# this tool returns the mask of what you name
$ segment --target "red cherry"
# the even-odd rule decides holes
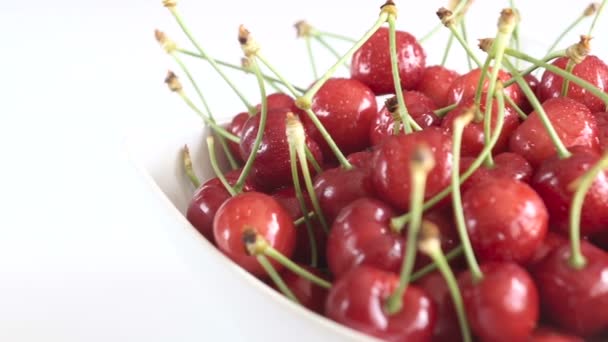
[[[526,341],[533,342],[585,342],[582,338],[564,333],[552,328],[544,327],[538,327],[534,332],[531,337]]]
[[[195,192],[186,212],[186,217],[191,224],[204,236],[211,242],[215,242],[213,235],[213,220],[218,209],[225,201],[231,197],[230,195],[218,178],[213,178],[202,184]],[[226,173],[225,177],[230,185],[234,185],[238,179],[242,170],[238,169]],[[246,192],[254,191],[255,189],[251,181],[247,179],[242,190]]]
[[[383,95],[395,92],[392,74],[389,46],[389,32],[388,28],[381,28],[375,32],[363,46],[355,52],[352,58],[351,69],[351,77],[366,84],[378,95]],[[426,55],[421,45],[417,42],[416,38],[407,32],[397,31],[396,34],[397,56],[399,68],[399,73],[402,87],[407,90],[414,89],[421,80],[425,65]]]
[[[532,186],[542,198],[549,212],[552,226],[563,232],[569,232],[569,209],[574,192],[570,185],[597,163],[600,157],[595,151],[582,147],[571,148],[572,156],[563,160],[555,156],[544,161],[538,169],[532,181]],[[585,197],[581,214],[581,233],[586,235],[608,230],[608,172],[601,172],[595,180]]]
[[[368,197],[373,197],[374,192],[372,183],[367,171],[364,169],[354,168],[347,170],[343,168],[334,168],[322,172],[315,178],[314,187],[323,213],[330,224],[338,215],[341,209],[359,198]]]
[[[422,93],[415,91],[403,91],[405,104],[411,117],[423,128],[440,125],[441,119],[433,112],[436,108],[432,100]],[[370,137],[372,145],[379,145],[387,137],[392,136],[395,122],[392,115],[385,104],[376,115],[370,127]],[[400,132],[403,132],[403,125],[400,121]]]
[[[527,262],[542,243],[547,231],[548,221],[548,214],[541,198],[530,186],[525,183],[508,178],[497,178],[479,184],[468,190],[464,195],[462,200],[467,230],[476,255],[482,262],[489,261],[510,261],[523,264]]]
[[[409,285],[402,298],[402,310],[394,315],[388,315],[385,308],[386,301],[398,286],[399,279],[396,275],[367,266],[361,266],[351,271],[336,281],[330,290],[326,304],[326,314],[329,318],[349,327],[370,335],[389,341],[406,341],[410,342],[423,341],[430,341],[437,317],[435,305],[423,291],[414,285]]]
[[[598,112],[593,114],[595,118],[597,123],[599,139],[600,149],[604,152],[608,151],[608,112]]]
[[[488,168],[483,165],[474,172],[461,186],[461,192],[464,193],[469,189],[479,183],[498,178],[508,178],[521,181],[526,183],[530,182],[533,175],[533,171],[532,167],[525,158],[517,154],[509,152],[505,152],[495,156],[493,159],[495,164],[493,168]],[[476,158],[470,157],[461,158],[460,165],[461,174],[467,170]]]
[[[289,148],[286,133],[286,116],[291,110],[283,108],[281,109],[272,109],[268,111],[267,120],[262,141],[258,149],[256,158],[253,164],[252,171],[252,175],[256,182],[264,189],[270,190],[280,188],[281,186],[293,184],[291,169],[290,165]],[[260,119],[260,114],[249,118],[243,128],[241,140],[241,156],[245,161],[251,152],[257,135]],[[308,147],[317,161],[322,162],[322,155],[318,146],[313,140],[307,137],[306,142]]]
[[[420,288],[426,292],[436,305],[438,313],[437,322],[434,329],[432,341],[441,342],[458,342],[462,341],[460,328],[457,315],[454,306],[450,293],[444,278],[439,272],[435,271],[420,279],[417,284]]]
[[[449,89],[454,80],[461,76],[456,72],[439,65],[425,67],[420,83],[418,85],[417,90],[428,96],[435,104],[437,108],[442,108],[451,104],[449,102],[448,95]]]
[[[476,157],[484,149],[484,125],[483,121],[477,122],[473,121],[464,128],[462,140],[461,156],[471,156]],[[504,152],[507,148],[509,137],[514,130],[519,126],[519,119],[516,113],[512,111],[509,107],[505,107],[504,116],[504,124],[501,133],[497,142],[493,149],[493,153],[497,153]],[[474,105],[474,98],[469,98],[464,100],[453,110],[446,115],[441,125],[446,131],[451,132],[453,128],[454,122],[457,118],[461,116]],[[492,107],[491,126],[495,127],[498,114],[498,103],[494,101]],[[485,103],[485,93],[482,97],[483,100],[480,106],[481,113],[485,113],[486,108]]]
[[[324,312],[325,303],[328,292],[328,290],[319,286],[304,278],[288,270],[284,270],[281,275],[285,284],[292,292],[300,304],[309,309],[320,314]],[[321,273],[318,269],[303,265],[298,265],[307,271],[325,280],[328,280],[326,276]]]
[[[581,248],[582,253],[588,262],[582,269],[577,270],[570,266],[569,261],[571,250],[569,245],[564,245],[556,249],[543,260],[535,269],[534,275],[539,288],[544,313],[554,321],[567,330],[583,336],[593,335],[608,329],[608,283],[608,254],[585,241],[581,241]]]
[[[227,131],[240,138],[245,124],[250,117],[249,112],[242,112],[233,117],[231,121],[227,127]],[[238,161],[242,162],[243,160],[240,153],[240,145],[237,143],[231,141],[227,141],[229,147],[233,155]]]
[[[439,231],[440,235],[440,239],[441,249],[445,252],[451,251],[453,249],[459,244],[459,239],[453,217],[453,212],[451,206],[437,208],[425,213],[423,217],[423,220],[433,223]],[[417,252],[414,271],[418,270],[433,262],[428,256],[423,253]],[[454,265],[458,258],[450,263]]]
[[[452,166],[451,139],[448,135],[444,134],[440,128],[430,127],[424,130],[405,135],[394,136],[387,138],[374,154],[374,167],[372,173],[372,177],[378,196],[400,210],[408,210],[411,185],[409,166],[410,159],[415,149],[421,144],[425,144],[432,150],[435,161],[435,166],[428,176],[425,191],[425,199],[430,198],[441,191],[450,184],[451,170]]]
[[[252,229],[267,241],[269,245],[287,257],[291,257],[295,248],[296,236],[296,231],[289,213],[273,198],[265,194],[257,192],[250,192],[240,194],[227,200],[218,210],[213,223],[213,232],[218,248],[233,261],[254,275],[260,277],[266,275],[265,271],[254,256],[249,255],[246,250],[243,239],[244,231]],[[277,270],[283,267],[278,263],[271,261]]]
[[[481,73],[481,69],[477,68],[461,76],[453,81],[448,91],[448,104],[459,103],[467,99],[475,96]],[[504,89],[505,94],[511,98],[517,105],[521,105],[524,102],[525,96],[517,84],[513,84]],[[498,76],[498,80],[505,82],[511,79],[511,75],[503,70],[500,70]],[[489,81],[489,77],[486,77],[483,86],[483,92],[488,91]],[[488,73],[490,73],[492,68],[488,68]]]
[[[346,154],[362,150],[369,146],[369,130],[372,121],[377,112],[377,105],[375,95],[370,88],[355,79],[337,78],[331,78],[322,86],[313,98],[311,108],[333,139],[342,152]],[[310,135],[317,143],[325,156],[329,157],[334,155],[324,139],[320,134],[308,116],[299,110],[294,108],[294,110],[300,113],[300,117]]]
[[[342,210],[334,222],[328,236],[327,245],[327,260],[330,271],[337,278],[359,265],[364,264],[383,270],[398,272],[401,266],[405,245],[404,238],[390,229],[390,220],[395,214],[391,208],[378,200],[367,198],[362,198],[351,203]]]
[[[280,109],[284,108],[289,109],[293,107],[294,103],[294,99],[288,95],[281,93],[274,93],[266,96],[267,102],[267,109]],[[259,111],[261,110],[261,104],[256,105],[256,110]]]
[[[484,276],[479,282],[475,283],[469,271],[462,272],[458,278],[469,323],[474,334],[484,341],[524,341],[532,332],[536,325],[539,314],[538,293],[533,281],[527,272],[515,263],[501,263],[493,262],[480,265]]]
[[[524,76],[524,79],[530,88],[533,93],[536,94],[538,88],[539,82],[539,81],[533,74],[529,74]],[[526,96],[523,96],[522,104],[520,105],[520,109],[525,113],[530,113],[533,109],[533,108],[528,99]]]
[[[602,60],[595,56],[589,55],[580,63],[574,66],[571,74],[587,81],[600,89],[604,92],[608,92],[608,66]],[[548,99],[560,97],[563,83],[563,78],[549,71],[545,71],[542,77],[537,93],[540,100],[544,101]],[[602,100],[587,91],[574,83],[570,81],[569,85],[567,97],[575,100],[585,105],[593,112],[606,111],[606,107]],[[568,62],[568,57],[562,57],[555,60],[552,64],[558,68],[565,69]]]
[[[546,237],[530,259],[527,265],[529,270],[532,270],[542,261],[554,250],[559,247],[565,245],[569,243],[568,239],[561,235],[552,231],[548,231]]]
[[[597,149],[599,145],[597,124],[590,111],[583,105],[573,100],[566,98],[549,99],[542,105],[548,117],[564,145],[568,148],[579,145]],[[536,168],[546,159],[555,154],[556,150],[537,113],[533,111],[528,117],[512,134],[510,140],[510,150],[523,156]]]
[[[353,167],[355,167],[366,170],[370,172],[373,164],[372,161],[373,155],[373,151],[361,151],[359,152],[351,153],[347,158]]]
[[[605,251],[608,251],[608,229],[604,231],[597,234],[593,235],[591,239],[594,244]]]

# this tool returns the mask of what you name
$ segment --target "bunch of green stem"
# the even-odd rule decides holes
[[[452,11],[443,7],[442,7],[436,13],[440,20],[442,25],[446,27],[450,30],[450,34],[444,53],[441,64],[443,67],[447,61],[454,39],[456,39],[465,51],[469,68],[469,70],[473,68],[472,61],[478,67],[482,66],[480,62],[472,51],[469,45],[468,40],[465,21],[465,12]],[[462,0],[460,4],[466,4],[468,0]],[[460,26],[460,32],[457,30]]]

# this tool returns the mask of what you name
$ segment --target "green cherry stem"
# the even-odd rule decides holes
[[[317,197],[309,170],[308,164],[306,159],[305,150],[305,132],[302,124],[296,115],[292,113],[288,113],[286,120],[287,120],[286,128],[289,141],[289,144],[294,147],[300,164],[300,169],[302,173],[307,191],[316,215],[324,230],[327,234],[329,231],[329,226],[324,216]]]
[[[305,222],[306,218],[314,218],[315,216],[315,215],[314,211],[309,211],[308,214],[301,217],[297,219],[293,222],[295,226],[299,226]]]
[[[583,13],[582,13],[562,32],[560,34],[547,50],[547,55],[553,52],[566,35],[579,25],[584,19],[588,17],[593,15],[597,10],[597,5],[593,3],[586,7]]]
[[[316,63],[311,43],[311,40],[309,36],[304,37],[308,56],[311,66],[313,72],[313,76],[315,80],[318,78],[318,72]]]
[[[256,258],[261,265],[280,291],[288,298],[296,303],[300,304],[299,303],[298,299],[284,282],[281,277],[272,264],[265,255],[257,255]]]
[[[253,71],[241,65],[238,65],[222,61],[215,59],[214,61],[219,65],[235,70],[242,71],[248,74],[253,74]],[[198,53],[187,50],[180,48],[176,48],[176,51],[182,54],[197,58],[204,59],[202,60],[207,60],[207,58]],[[279,79],[269,75],[263,74],[264,79],[270,84],[283,83]],[[291,85],[291,86],[300,93],[306,92],[304,88],[293,85]]]
[[[490,66],[492,59],[489,53],[481,69],[478,82],[475,93],[474,102],[475,108],[476,106],[476,111],[474,121],[479,122],[483,119],[483,115],[480,111],[482,96],[484,88],[484,83],[488,74],[488,70]]]
[[[449,53],[453,44],[454,39],[454,35],[452,33],[448,38],[441,61],[440,65],[443,66],[446,64],[449,56]]]
[[[251,255],[263,255],[272,259],[283,266],[287,269],[305,279],[308,280],[317,285],[324,288],[331,288],[331,283],[313,274],[295,263],[268,244],[268,242],[253,229],[248,229],[243,232],[243,241],[245,242],[247,250]]]
[[[260,120],[256,137],[249,156],[237,181],[234,187],[237,192],[240,192],[253,166],[257,153],[262,141],[265,129],[268,109],[267,102],[267,98],[264,79],[262,78],[260,70],[254,57],[250,59],[251,66],[257,79],[260,92],[261,100]]]
[[[218,164],[215,152],[215,148],[214,139],[212,136],[208,136],[206,140],[208,149],[209,159],[211,166],[216,176],[220,181],[224,187],[231,196],[236,196],[237,192],[229,183],[225,177]]]
[[[511,42],[514,49],[519,51],[521,50],[520,31],[520,23],[518,22],[515,26],[512,36],[513,38]],[[511,8],[517,15],[519,18],[519,11],[515,5],[515,1],[513,0],[509,0],[509,4]],[[520,60],[516,59],[515,60],[515,65],[519,71]]]
[[[396,38],[396,14],[397,10],[394,5],[388,5],[393,7],[393,11],[389,14],[387,19],[389,26],[389,42],[391,66],[392,73],[395,92],[398,103],[398,111],[405,133],[408,134],[412,132],[412,128],[410,124],[410,115],[404,100],[403,91],[400,78],[398,62]]]
[[[416,272],[411,275],[411,281],[414,282],[418,280],[431,273],[437,269],[437,264],[434,262],[432,262],[420,269]],[[451,261],[463,254],[463,248],[460,244],[459,246],[452,249],[452,250],[445,254],[446,261]]]
[[[214,59],[209,57],[209,56],[197,41],[191,33],[188,28],[185,24],[180,14],[177,10],[175,5],[171,6],[167,6],[167,7],[184,33],[197,50],[211,65],[215,71],[219,74],[235,93],[243,103],[249,112],[250,113],[255,113],[255,108],[249,103],[245,97],[231,80],[227,76],[215,61]]]
[[[527,119],[527,114],[508,96],[504,96],[505,101],[508,105],[510,107],[515,110],[519,117],[523,120]]]
[[[452,205],[454,209],[454,215],[458,232],[464,251],[465,257],[474,281],[482,280],[483,274],[475,257],[471,243],[467,233],[465,220],[462,205],[460,185],[460,175],[458,171],[460,162],[460,153],[463,131],[467,124],[471,122],[474,116],[474,110],[472,107],[469,111],[455,119],[453,126],[453,158],[452,165],[453,171],[451,176],[452,196]],[[502,102],[502,93],[498,93],[499,101]],[[504,111],[504,103],[502,103],[502,108]]]
[[[438,228],[433,224],[429,222],[422,223],[421,238],[417,248],[432,259],[437,266],[447,285],[456,311],[463,341],[468,342],[472,342],[472,337],[469,325],[467,319],[462,296],[455,276],[451,269],[441,248]]]
[[[597,13],[596,13],[589,30],[587,35],[590,36],[591,36],[598,21],[598,20],[602,13],[606,4],[608,1],[607,0],[603,0],[601,4],[597,10]],[[591,6],[594,4],[590,5]]]
[[[311,163],[311,165],[317,174],[322,172],[323,170],[322,168],[308,147],[309,146],[304,146],[306,147],[305,150],[307,160]]]
[[[556,51],[552,52],[544,57],[543,57],[542,61],[544,62],[548,62],[555,59],[565,56],[566,53],[565,50],[558,50],[560,51]],[[541,66],[533,64],[519,73],[522,77],[532,73],[537,70]],[[503,83],[505,88],[510,86],[511,85],[516,83],[515,79],[513,78],[512,78],[507,81]],[[516,61],[519,61],[519,59],[515,58]]]
[[[195,172],[194,173],[191,157],[188,146],[186,145],[185,144],[182,150],[182,159],[185,172],[192,184],[195,188],[199,188],[201,184],[201,183]]]
[[[442,117],[446,115],[449,112],[457,107],[458,107],[459,103],[454,103],[452,104],[447,106],[436,110],[434,112],[438,117]]]
[[[563,159],[571,156],[571,154],[561,140],[540,102],[532,90],[527,83],[511,63],[511,62],[505,59],[504,64],[515,79],[517,83],[524,93],[535,111],[553,143],[556,148],[558,156]]]
[[[465,17],[463,16],[460,23],[461,34],[466,45],[469,46],[467,29]],[[465,51],[469,70],[472,70],[473,68],[471,56]]]
[[[580,227],[581,213],[585,197],[587,193],[601,171],[608,169],[608,153],[604,153],[601,159],[582,176],[570,185],[571,187],[576,189],[569,210],[570,237],[571,249],[571,256],[569,262],[574,269],[581,270],[586,264],[586,260],[581,251],[580,244]]]
[[[349,43],[356,43],[356,40],[347,36],[335,33],[324,31],[317,31],[318,35],[318,36],[332,38],[343,41]]]
[[[481,67],[481,63],[475,54],[459,32],[457,31],[456,26],[456,15],[451,11],[443,7],[442,7],[436,13],[442,24],[450,30],[452,35],[460,44],[467,54],[473,61],[478,68]]]
[[[302,190],[298,171],[296,145],[296,137],[293,135],[298,133],[294,131],[293,124],[290,124],[290,120],[293,120],[293,114],[289,113],[288,114],[286,129],[286,133],[289,147],[290,165],[292,175],[294,190],[302,213],[308,213],[309,211]],[[308,215],[304,215],[303,220],[306,226],[308,236],[311,250],[311,267],[317,267],[318,261],[318,255],[316,241],[314,234],[313,228]]]
[[[421,43],[429,39],[439,31],[441,30],[441,29],[444,25],[440,22],[421,38],[418,41]],[[455,11],[453,11],[455,15],[459,14],[465,7],[467,3],[470,0],[463,0],[458,3],[458,4],[454,10]]]
[[[570,81],[567,79],[565,79],[562,84],[561,95],[561,97],[567,97]],[[569,73],[572,74],[572,72],[576,64],[574,63],[572,59],[569,59],[565,70]]]
[[[328,50],[334,57],[338,59],[341,57],[337,50],[326,41],[321,35],[316,35],[318,36],[314,36],[314,39],[320,44]],[[350,64],[346,62],[342,65],[348,69],[350,69]]]
[[[422,220],[424,196],[425,188],[428,174],[435,167],[435,161],[431,149],[425,145],[419,145],[413,153],[410,160],[411,187],[410,198],[412,218],[410,222],[407,237],[407,244],[401,270],[399,285],[395,291],[389,297],[386,304],[387,312],[391,315],[398,313],[402,308],[403,303],[402,298],[410,281],[410,279],[414,266],[416,254],[416,246]]]

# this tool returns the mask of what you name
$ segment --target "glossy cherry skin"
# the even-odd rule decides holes
[[[538,292],[532,279],[526,271],[515,263],[506,262],[502,263],[494,262],[480,265],[484,275],[481,281],[474,283],[469,271],[462,272],[457,279],[460,287],[467,316],[472,332],[483,341],[509,342],[514,341],[524,341],[532,332],[536,326],[539,315],[539,305]]]
[[[231,121],[227,127],[227,131],[240,138],[245,124],[250,117],[249,112],[242,112],[233,117]],[[240,149],[240,144],[232,141],[226,141],[233,155],[238,161],[242,162],[243,160],[241,156]]]
[[[596,120],[598,129],[599,141],[600,148],[602,152],[608,151],[608,112],[598,112],[593,114]]]
[[[225,201],[231,197],[230,195],[218,178],[213,178],[202,184],[195,192],[186,212],[186,217],[191,224],[204,236],[210,241],[214,243],[213,230],[213,220],[218,209]],[[226,172],[225,177],[229,184],[234,185],[238,179],[242,170],[239,169]],[[244,192],[254,191],[255,188],[251,180],[247,179],[243,188]]]
[[[483,149],[485,145],[484,140],[484,122],[482,120],[478,122],[473,121],[464,128],[462,140],[461,157],[471,156],[476,157]],[[504,121],[502,130],[498,140],[493,149],[493,153],[497,153],[504,152],[507,148],[510,135],[519,125],[519,119],[516,113],[512,111],[509,107],[506,107],[504,113]],[[474,98],[469,98],[462,101],[458,107],[448,113],[444,118],[441,125],[447,132],[452,132],[454,123],[457,118],[462,115],[474,105]],[[495,127],[498,114],[498,103],[495,101],[492,106],[491,127]],[[486,106],[483,100],[480,106],[481,112],[485,114]],[[485,99],[485,94],[482,98]]]
[[[328,222],[331,224],[339,214],[340,210],[357,199],[365,197],[373,197],[374,193],[373,186],[366,170],[364,169],[354,168],[347,170],[340,167],[332,169],[326,170],[316,176],[314,183],[314,188],[322,210]]]
[[[548,212],[540,196],[527,184],[510,178],[496,178],[481,183],[468,190],[463,196],[462,200],[466,226],[476,256],[480,262],[491,261],[501,261],[514,262],[522,264],[530,260],[536,250],[542,243],[546,235],[548,227]]]
[[[429,172],[425,189],[425,199],[432,197],[449,185],[452,168],[451,138],[439,128],[429,127],[427,129],[409,134],[389,137],[374,153],[374,165],[372,177],[378,196],[400,210],[408,210],[410,205],[409,201],[411,186],[411,178],[409,167],[412,154],[420,144],[424,144],[432,150],[435,161],[435,167]]]
[[[404,342],[431,341],[433,330],[437,317],[435,305],[425,292],[414,285],[409,285],[402,298],[402,310],[394,315],[388,315],[385,309],[386,301],[398,286],[399,279],[395,274],[366,266],[361,266],[346,274],[335,282],[330,290],[326,304],[326,316],[335,321],[351,328],[387,341]]]
[[[497,155],[493,158],[495,165],[491,169],[482,164],[461,186],[461,193],[465,193],[469,189],[479,183],[496,178],[508,178],[521,181],[527,183],[531,181],[534,171],[532,167],[525,158],[517,154],[509,152],[505,152]],[[463,157],[460,162],[460,168],[461,174],[467,171],[470,166],[476,158],[472,157]]]
[[[286,133],[286,115],[291,110],[284,108],[280,109],[272,109],[268,111],[266,125],[261,143],[257,151],[257,155],[252,168],[252,176],[258,185],[263,189],[268,190],[277,189],[285,185],[291,185],[293,182],[290,164],[289,148]],[[247,159],[252,150],[258,130],[260,121],[260,114],[250,118],[244,125],[241,140],[241,155],[244,161]],[[307,137],[306,143],[316,160],[322,163],[323,158],[318,145],[311,139]]]
[[[420,127],[424,128],[432,126],[438,126],[442,120],[433,112],[436,108],[432,100],[422,93],[415,91],[403,91],[405,104],[409,113],[414,120]],[[370,138],[372,145],[379,145],[388,137],[393,135],[395,122],[393,116],[384,105],[375,116],[370,128]],[[403,124],[399,121],[400,133],[404,133]]]
[[[559,331],[555,329],[546,327],[538,327],[534,332],[531,337],[526,341],[531,342],[585,342],[584,339],[574,335],[570,335]]]
[[[369,198],[361,198],[344,207],[333,224],[327,239],[327,260],[329,269],[337,279],[352,269],[362,264],[372,266],[378,269],[395,272],[399,272],[403,257],[405,242],[403,236],[392,231],[389,225],[391,218],[396,214],[389,206],[377,200]]]
[[[283,280],[286,285],[292,292],[300,304],[309,309],[320,314],[324,312],[326,298],[328,293],[328,290],[317,285],[288,270],[284,270],[281,275]],[[304,265],[298,265],[313,274],[323,279],[328,280],[328,278],[317,269]]]
[[[562,142],[568,148],[579,145],[595,149],[599,148],[598,130],[596,120],[588,109],[583,105],[571,99],[565,98],[548,99],[542,106]],[[538,167],[542,161],[555,154],[556,150],[537,113],[533,111],[528,117],[512,134],[509,143],[510,150],[521,155],[527,159],[534,168]]]
[[[455,226],[453,212],[451,206],[440,207],[424,213],[423,220],[433,223],[438,228],[440,235],[440,242],[442,250],[446,253],[457,247],[460,242],[457,231]],[[426,255],[420,252],[418,252],[416,256],[414,272],[432,263],[432,260]],[[460,261],[458,258],[449,263],[453,265],[456,264]],[[407,230],[410,226],[406,226],[403,234],[407,234]]]
[[[431,99],[437,108],[441,108],[450,105],[448,97],[449,89],[454,80],[461,76],[455,71],[451,70],[439,65],[436,65],[425,68],[420,82],[417,87],[418,91],[423,93]]]
[[[377,112],[377,105],[375,95],[370,88],[363,83],[354,79],[340,78],[331,78],[322,86],[312,100],[311,108],[342,152],[346,154],[362,150],[369,146],[369,131],[371,123]],[[335,156],[308,116],[298,110],[301,119],[310,135],[321,148],[323,154],[329,158]]]
[[[471,98],[475,96],[481,73],[481,69],[477,68],[461,76],[453,81],[448,91],[448,104],[459,103],[466,99]],[[510,97],[516,104],[521,105],[524,101],[525,97],[522,91],[517,84],[513,84],[504,89],[506,95]],[[498,79],[505,82],[511,79],[511,75],[505,71],[501,70],[498,75]],[[483,92],[487,92],[489,85],[489,77],[486,77],[483,86]],[[488,72],[491,72],[492,68],[488,68]]]
[[[456,312],[454,306],[447,284],[439,271],[435,271],[418,280],[416,284],[426,292],[436,305],[438,316],[433,333],[432,341],[439,342],[458,342],[462,341],[460,328]]]
[[[568,239],[562,235],[552,231],[548,231],[546,236],[540,246],[536,250],[533,255],[528,262],[527,266],[531,273],[534,273],[534,268],[540,263],[552,252],[557,248],[569,243]]]
[[[539,288],[543,312],[560,326],[578,335],[585,336],[590,336],[608,329],[608,276],[608,254],[585,241],[581,242],[581,250],[587,261],[586,266],[579,270],[572,268],[569,263],[571,252],[569,245],[564,245],[556,249],[543,260],[535,269],[534,275]]]
[[[286,94],[282,93],[273,93],[267,96],[267,105],[268,109],[279,109],[284,108],[291,109],[294,105],[294,99],[290,96]],[[261,104],[256,105],[256,110],[261,111]]]
[[[530,88],[533,93],[536,94],[538,88],[539,82],[539,81],[533,74],[529,74],[525,76],[524,75],[524,79]],[[522,111],[527,114],[531,112],[533,108],[525,94],[523,96],[523,100],[521,101],[521,105],[519,106]]]
[[[608,92],[608,66],[599,58],[590,54],[580,63],[574,66],[572,74],[587,81],[600,89],[604,92]],[[560,97],[563,83],[563,78],[549,71],[545,71],[542,77],[537,93],[538,97],[542,101],[552,98]],[[605,111],[606,107],[602,100],[574,83],[570,81],[567,97],[577,101],[585,105],[593,112]],[[555,60],[552,64],[562,69],[566,68],[568,61],[568,57],[563,57]]]
[[[365,151],[356,152],[351,154],[347,156],[347,160],[350,162],[353,167],[355,167],[366,170],[370,172],[373,165],[372,160],[373,162],[373,152],[365,150]]]
[[[217,246],[223,253],[244,269],[256,276],[261,277],[267,275],[255,256],[248,255],[243,240],[243,232],[249,229],[253,229],[275,249],[287,257],[291,257],[295,248],[296,240],[296,232],[290,215],[276,200],[265,194],[258,192],[249,192],[240,194],[227,200],[217,211],[213,224],[213,232]],[[282,266],[271,260],[276,269],[280,270]]]
[[[394,83],[392,75],[391,63],[389,47],[389,32],[388,28],[381,28],[370,37],[370,38],[360,49],[355,52],[352,58],[351,69],[351,77],[360,81],[366,84],[378,95],[390,94],[395,92]],[[419,84],[425,67],[426,55],[421,45],[417,42],[416,38],[407,32],[397,31],[396,34],[397,56],[399,68],[399,73],[402,87],[406,90],[412,90]]]
[[[595,151],[580,147],[571,148],[573,155],[566,159],[560,159],[556,156],[544,161],[536,172],[532,182],[532,186],[542,198],[550,214],[551,226],[563,232],[569,232],[569,214],[570,206],[574,192],[570,187],[571,184],[597,163],[600,157]],[[585,197],[581,214],[581,231],[583,235],[598,233],[608,229],[608,172],[600,172]]]

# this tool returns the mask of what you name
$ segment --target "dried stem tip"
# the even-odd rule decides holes
[[[389,15],[391,15],[396,18],[398,14],[398,11],[394,1],[390,0],[388,0],[380,7],[381,9],[381,13],[386,13]]]
[[[243,230],[242,240],[244,244],[246,252],[251,255],[258,255],[263,254],[268,245],[264,238],[259,235],[253,228],[247,228]]]
[[[168,71],[167,76],[166,76],[164,81],[172,92],[181,92],[182,90],[182,86],[177,76],[172,71]]]
[[[176,43],[169,38],[165,33],[157,29],[156,29],[154,35],[155,33],[155,38],[162,48],[168,53],[172,53],[177,47]]]
[[[592,38],[590,36],[582,35],[581,34],[579,43],[574,44],[568,48],[567,48],[566,52],[566,56],[576,64],[580,64],[591,51],[590,42]]]
[[[598,10],[600,6],[600,4],[596,2],[592,3],[590,3],[585,9],[583,13],[583,15],[589,17],[589,16],[593,16]]]
[[[241,66],[246,69],[249,70],[251,69],[251,62],[250,58],[246,57],[242,57],[241,60]]]
[[[394,96],[387,98],[385,101],[385,105],[389,113],[394,113],[398,111],[398,100],[396,96]]]
[[[483,51],[487,53],[490,51],[494,42],[494,38],[484,38],[478,40],[478,47]]]
[[[309,37],[313,35],[314,29],[309,23],[304,20],[300,20],[294,24],[294,28],[296,29],[297,34],[297,38]]]
[[[514,10],[510,8],[504,8],[501,12],[498,22],[498,28],[500,32],[505,33],[509,33],[513,31],[519,19],[518,13]]]
[[[453,25],[454,23],[453,12],[449,10],[444,7],[441,7],[436,13],[438,17],[441,21],[444,26],[449,27]]]
[[[418,249],[423,253],[429,256],[438,252],[441,250],[440,237],[440,233],[438,227],[433,223],[427,220],[423,220],[421,225],[420,238],[418,245]]]
[[[163,0],[162,3],[164,7],[168,8],[172,8],[176,7],[177,3],[177,0]]]
[[[259,46],[250,33],[250,31],[245,28],[244,25],[240,25],[238,32],[238,40],[245,55],[248,57],[256,55],[259,50]]]
[[[411,156],[410,163],[412,168],[417,169],[423,171],[427,173],[434,168],[435,164],[435,159],[432,151],[428,145],[424,144],[421,144],[416,147]]]

